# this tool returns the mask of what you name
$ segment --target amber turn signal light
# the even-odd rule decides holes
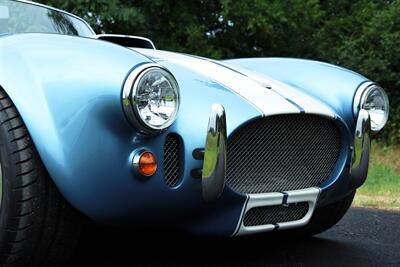
[[[154,154],[150,152],[144,152],[139,156],[138,169],[139,173],[145,176],[150,176],[154,175],[157,169],[157,163],[156,158]]]

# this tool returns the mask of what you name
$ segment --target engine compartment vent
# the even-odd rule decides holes
[[[176,134],[169,134],[166,138],[164,146],[164,178],[166,183],[168,187],[172,188],[177,186],[180,180],[181,168],[180,153],[181,155],[181,146],[179,138]]]

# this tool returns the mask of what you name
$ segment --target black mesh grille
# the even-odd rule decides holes
[[[166,184],[170,187],[174,187],[178,184],[180,177],[180,145],[178,137],[173,134],[171,134],[166,137],[164,148],[164,176]]]
[[[279,206],[269,206],[259,207],[251,209],[247,212],[243,221],[244,226],[248,227],[251,226],[257,226],[261,225],[281,223],[295,221],[299,220],[305,217],[308,211],[309,206],[307,202],[300,202],[302,203],[297,203],[286,206],[281,205]]]
[[[287,114],[267,117],[252,121],[237,130],[228,140],[227,155],[227,183],[233,190],[243,193],[259,193],[276,192],[301,189],[317,186],[324,182],[329,176],[335,166],[339,156],[341,144],[340,139],[340,131],[334,121],[321,116],[305,114]]]

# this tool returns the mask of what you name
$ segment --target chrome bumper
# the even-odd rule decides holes
[[[233,235],[244,235],[262,232],[286,229],[300,227],[306,225],[310,220],[315,209],[319,194],[320,194],[320,188],[313,188],[284,192],[279,192],[260,194],[252,194],[248,195],[248,200],[243,211],[236,230]],[[275,224],[269,224],[254,226],[244,226],[244,217],[248,211],[254,208],[261,207],[275,206],[284,205],[284,206],[296,203],[302,203],[307,201],[308,205],[308,211],[305,216],[298,220],[286,222],[278,222]]]
[[[356,126],[354,143],[352,159],[352,164],[350,173],[351,183],[351,188],[355,189],[361,186],[365,181],[367,177],[369,165],[370,143],[370,134],[371,130],[370,115],[366,110],[362,109],[359,112]]]

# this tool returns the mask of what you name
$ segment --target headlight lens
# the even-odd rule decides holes
[[[381,130],[385,125],[388,119],[389,113],[389,102],[388,97],[385,91],[380,87],[374,84],[372,84],[366,88],[358,95],[360,95],[358,99],[356,98],[355,100],[358,107],[357,111],[360,109],[364,109],[369,112],[371,123],[371,131],[377,132]]]
[[[140,118],[145,125],[153,129],[163,129],[171,125],[175,119],[179,105],[178,86],[174,78],[165,70],[157,68],[152,68],[144,72],[138,80],[132,102],[137,113],[139,114]]]
[[[137,70],[132,73],[133,77],[128,78],[127,82],[129,85],[129,79],[134,84],[127,88],[130,90],[128,96],[125,92],[125,96],[129,100],[123,99],[123,102],[126,112],[128,103],[133,112],[134,118],[130,118],[133,124],[139,128],[142,132],[151,133],[160,131],[170,126],[175,120],[179,107],[179,88],[177,82],[170,72],[161,67],[155,65],[146,67],[147,66],[142,67],[140,72]],[[129,116],[131,112],[128,109],[127,115]]]

